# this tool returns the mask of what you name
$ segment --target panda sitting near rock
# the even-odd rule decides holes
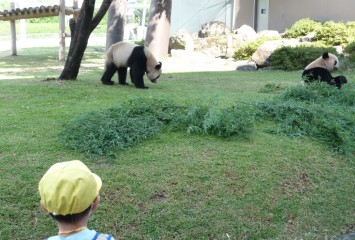
[[[143,77],[145,73],[152,83],[156,83],[158,78],[160,77],[161,71],[162,63],[157,61],[152,53],[148,49],[148,48],[131,43],[127,42],[121,42],[113,44],[106,53],[105,66],[105,70],[101,79],[102,83],[108,85],[113,85],[114,83],[111,79],[117,70],[118,76],[118,80],[119,84],[124,85],[129,85],[126,82],[127,72],[127,68],[130,67],[130,77],[132,82],[136,88],[149,88],[144,85]]]
[[[330,72],[334,70],[339,68],[339,62],[338,57],[333,54],[325,52],[323,55],[312,62],[305,68],[302,74],[303,84],[304,85],[314,81],[323,81],[329,84],[330,85],[334,85],[338,88],[340,89],[342,85],[343,84],[347,83],[347,80],[345,76],[341,76],[333,77],[332,76]]]

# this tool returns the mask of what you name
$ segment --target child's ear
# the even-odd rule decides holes
[[[40,205],[44,212],[48,214],[48,212],[49,214],[48,209],[45,208],[42,202],[43,201],[40,201]]]
[[[92,204],[91,211],[92,213],[95,212],[100,202],[100,196],[97,196],[93,203]]]

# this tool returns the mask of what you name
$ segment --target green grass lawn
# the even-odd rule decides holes
[[[58,77],[63,66],[56,61],[57,48],[22,49],[19,56],[11,57],[9,52],[0,52],[0,172],[1,176],[0,195],[0,239],[41,239],[57,234],[55,223],[39,208],[38,182],[49,166],[56,162],[77,159],[84,161],[103,181],[102,201],[97,212],[92,217],[88,226],[102,232],[111,233],[118,239],[328,239],[355,230],[355,176],[354,161],[329,150],[324,143],[307,137],[292,138],[264,131],[265,123],[259,125],[248,139],[225,139],[202,134],[191,135],[184,132],[163,132],[128,149],[117,151],[115,159],[103,157],[93,160],[84,153],[66,148],[58,137],[71,119],[86,112],[110,108],[136,97],[169,99],[181,104],[188,100],[198,103],[216,99],[224,106],[245,102],[270,100],[289,87],[299,84],[300,72],[261,71],[253,72],[164,73],[156,85],[146,82],[150,88],[146,90],[136,89],[132,86],[103,86],[100,81],[103,63],[103,50],[91,47],[85,56],[78,81],[43,81],[48,77]],[[354,87],[355,72],[346,72],[350,83],[344,87]],[[270,84],[276,86],[275,91],[262,91]]]

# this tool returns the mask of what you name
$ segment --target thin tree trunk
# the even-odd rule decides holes
[[[171,14],[172,0],[152,0],[151,2],[149,20],[145,44],[158,59],[164,59],[167,57],[168,53],[169,40],[170,30]]]
[[[106,52],[112,44],[123,41],[124,37],[124,30],[125,22],[127,7],[127,0],[113,0],[113,1],[108,11],[107,33],[106,38]]]
[[[72,31],[71,40],[68,54],[64,68],[62,72],[59,77],[59,79],[64,80],[75,80],[78,76],[81,63],[83,56],[87,46],[89,37],[92,32],[97,26],[106,13],[112,1],[113,0],[104,0],[98,12],[95,16],[93,15],[95,7],[95,0],[84,0],[79,15],[77,23],[72,22],[70,27]]]

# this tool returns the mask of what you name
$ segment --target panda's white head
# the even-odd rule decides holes
[[[328,71],[333,71],[334,69],[338,69],[339,67],[339,61],[336,55],[329,53],[325,52],[322,56],[323,61],[325,62],[326,68]]]
[[[313,68],[318,67],[324,68],[331,72],[332,71],[335,69],[337,69],[340,67],[338,58],[336,55],[326,52],[321,56],[309,64],[305,69],[306,70]]]
[[[147,77],[149,78],[152,83],[156,83],[158,78],[159,78],[162,71],[161,66],[162,68],[162,64],[163,63],[159,62],[154,65],[147,65],[147,69],[146,74],[147,72]]]
[[[162,72],[162,63],[159,61],[157,61],[153,54],[147,49],[149,48],[145,48],[145,54],[147,58],[146,73],[148,78],[152,83],[156,83]]]

